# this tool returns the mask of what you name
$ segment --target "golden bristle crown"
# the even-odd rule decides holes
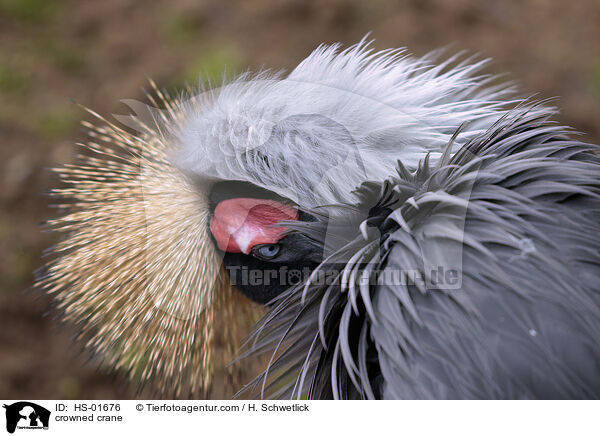
[[[53,296],[64,320],[77,325],[86,346],[111,367],[126,374],[134,381],[151,386],[160,393],[178,396],[205,393],[210,385],[215,363],[222,368],[229,363],[237,339],[236,320],[249,318],[233,312],[248,304],[233,292],[222,270],[221,263],[208,234],[208,208],[206,196],[168,161],[169,144],[160,133],[158,125],[141,124],[140,134],[134,134],[107,121],[92,111],[88,111],[103,124],[99,126],[83,122],[89,136],[88,142],[77,144],[88,151],[78,156],[79,163],[55,169],[64,185],[51,191],[51,195],[60,199],[58,206],[65,214],[48,222],[49,228],[65,235],[54,249],[56,256],[48,263],[37,285]],[[153,104],[164,107],[160,112],[163,121],[173,124],[181,121],[181,109],[152,83],[156,98],[151,96]],[[221,347],[215,357],[215,344]]]

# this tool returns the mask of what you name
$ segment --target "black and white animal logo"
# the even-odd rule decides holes
[[[14,433],[16,429],[48,429],[50,416],[51,412],[45,408],[34,403],[25,401],[21,401],[8,405],[2,405],[6,410],[6,428],[9,433]]]

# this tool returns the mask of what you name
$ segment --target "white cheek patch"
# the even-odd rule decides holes
[[[235,242],[239,248],[241,252],[245,254],[249,254],[254,244],[252,243],[254,239],[258,236],[257,233],[264,235],[261,229],[253,228],[249,226],[242,226],[239,230],[235,232],[232,236]]]

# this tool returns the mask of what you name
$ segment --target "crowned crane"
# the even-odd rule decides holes
[[[136,114],[122,119],[133,131],[102,120],[103,126],[87,125],[91,138],[79,164],[57,170],[67,184],[55,191],[67,212],[49,224],[65,235],[38,283],[53,295],[66,320],[79,324],[86,345],[118,370],[181,396],[183,384],[201,390],[209,387],[215,360],[215,336],[231,342],[248,298],[266,307],[266,313],[242,349],[242,356],[268,353],[264,371],[243,389],[270,398],[400,399],[507,398],[599,398],[600,394],[600,165],[597,146],[574,139],[571,130],[553,123],[554,108],[514,96],[514,88],[480,72],[487,62],[455,57],[439,62],[440,52],[417,59],[400,50],[373,51],[365,40],[343,51],[336,45],[319,47],[290,73],[244,74],[216,89],[171,99],[155,88],[157,109],[131,103]]]

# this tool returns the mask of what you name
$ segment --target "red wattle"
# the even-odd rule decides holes
[[[298,220],[298,213],[296,209],[286,204],[271,200],[248,198],[234,198],[219,202],[210,221],[210,229],[220,249],[227,252],[249,254],[253,246],[260,244],[270,244],[278,242],[282,237],[287,228],[283,227],[271,227],[283,220]]]

